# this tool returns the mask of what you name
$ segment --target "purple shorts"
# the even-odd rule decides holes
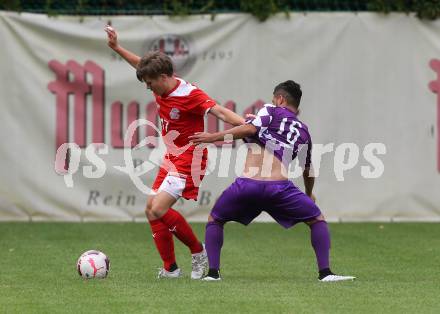
[[[222,193],[211,212],[211,216],[215,219],[223,222],[234,221],[247,225],[263,211],[267,212],[276,221],[285,228],[289,228],[299,222],[303,222],[315,218],[321,214],[320,210],[312,200],[305,194],[301,191],[289,180],[275,181],[263,181],[240,177]]]

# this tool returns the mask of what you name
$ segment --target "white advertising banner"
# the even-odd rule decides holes
[[[152,185],[164,152],[163,143],[156,139],[155,129],[160,128],[153,96],[136,78],[134,69],[107,47],[104,26],[109,22],[117,30],[121,45],[139,55],[151,50],[162,50],[173,58],[178,75],[200,87],[219,103],[241,114],[254,112],[263,104],[271,101],[274,86],[290,78],[301,85],[303,93],[300,119],[308,125],[313,141],[313,161],[316,177],[315,192],[319,206],[329,221],[409,220],[438,221],[440,215],[440,22],[425,22],[404,14],[381,15],[370,13],[319,13],[279,15],[262,24],[247,14],[227,14],[171,18],[164,16],[58,17],[0,12],[1,57],[0,62],[0,132],[2,141],[0,147],[0,220],[65,221],[143,221],[147,196],[144,192]],[[217,197],[242,171],[246,147],[239,141],[234,145],[210,146],[209,172],[201,184],[198,201],[179,200],[175,207],[191,220],[205,220]],[[139,124],[131,141],[123,141],[128,126],[137,119]],[[223,130],[224,123],[208,116],[207,130]],[[302,179],[297,168],[292,167],[291,176],[295,183],[302,187]]]

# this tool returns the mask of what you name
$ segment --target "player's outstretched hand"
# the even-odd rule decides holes
[[[108,46],[113,49],[115,49],[118,47],[118,43],[117,34],[115,29],[109,25],[106,25],[106,27],[104,29],[107,34],[108,38]]]
[[[213,134],[204,132],[197,132],[193,135],[188,137],[191,143],[195,145],[196,145],[204,143],[211,143],[216,141],[215,136],[214,138]]]
[[[245,117],[247,119],[251,119],[251,120],[256,118],[256,115],[252,114],[246,114]]]

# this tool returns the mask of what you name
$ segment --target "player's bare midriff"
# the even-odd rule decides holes
[[[258,149],[255,145],[253,148],[249,146],[247,153],[244,170],[242,176],[244,177],[251,178],[257,180],[270,181],[287,180],[287,170],[278,158],[275,157],[271,152],[260,147],[262,149]]]

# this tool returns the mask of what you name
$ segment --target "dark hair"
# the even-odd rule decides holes
[[[155,79],[160,76],[158,75],[165,74],[168,76],[172,76],[174,74],[174,70],[172,61],[170,57],[163,53],[158,51],[150,52],[144,55],[141,59],[137,66],[136,75],[138,80],[142,82],[145,75],[153,79]]]
[[[287,80],[287,81],[281,83],[276,86],[273,93],[275,95],[282,95],[286,100],[288,104],[293,106],[297,109],[299,107],[302,95],[301,86],[297,83],[291,80]]]

